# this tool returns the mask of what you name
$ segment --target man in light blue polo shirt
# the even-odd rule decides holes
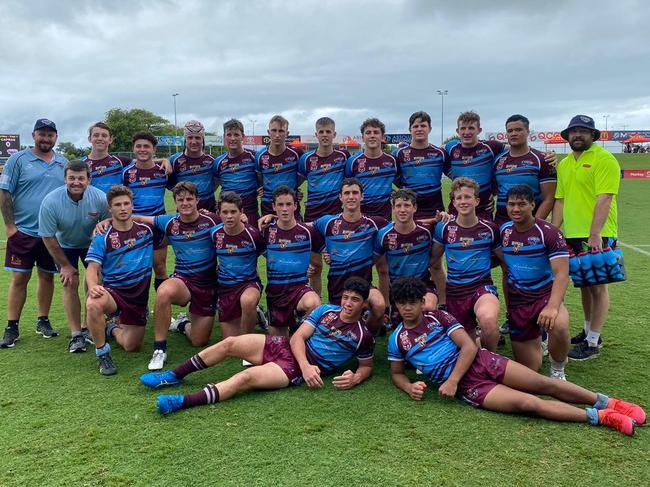
[[[86,352],[85,342],[93,343],[88,329],[81,325],[81,305],[78,292],[79,282],[78,260],[85,264],[85,259],[91,240],[93,229],[98,222],[110,216],[105,193],[94,186],[90,186],[90,169],[85,161],[73,160],[66,165],[64,172],[65,185],[53,190],[44,198],[40,208],[39,221],[39,234],[58,267],[63,288],[63,305],[71,332],[71,339],[69,343],[69,353]]]
[[[52,328],[48,318],[53,292],[53,274],[57,272],[55,265],[42,240],[38,235],[38,218],[40,205],[45,195],[64,184],[63,173],[67,159],[53,151],[58,136],[56,126],[50,119],[37,119],[32,133],[34,147],[18,152],[9,158],[0,179],[0,207],[6,227],[7,243],[5,262],[5,269],[12,271],[12,278],[9,284],[7,314],[8,322],[3,338],[0,342],[0,348],[12,348],[19,336],[19,321],[26,299],[28,283],[35,263],[38,270],[38,319],[35,331],[47,339],[59,335]]]

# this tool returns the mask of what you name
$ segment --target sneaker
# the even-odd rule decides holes
[[[257,324],[262,331],[266,332],[268,331],[269,323],[266,315],[263,309],[258,305],[256,308],[257,320]]]
[[[551,378],[566,381],[566,375],[564,370],[558,370],[551,368],[549,376]]]
[[[613,409],[598,410],[598,415],[599,425],[610,427],[626,435],[630,436],[634,435],[634,421],[630,417],[618,412]]]
[[[158,413],[163,414],[168,414],[182,409],[184,396],[182,395],[159,395],[157,398],[157,409]]]
[[[574,346],[569,352],[568,355],[569,359],[579,361],[583,361],[595,358],[599,356],[599,350],[597,346],[593,347],[589,346],[588,341],[584,341]]]
[[[190,321],[187,315],[186,314],[181,312],[177,316],[177,317],[170,322],[169,331],[178,332],[179,325],[184,324],[190,323]]]
[[[36,326],[36,333],[41,335],[47,339],[59,336],[59,332],[53,329],[49,320],[38,320]]]
[[[86,342],[83,335],[78,335],[72,337],[69,342],[68,351],[71,353],[79,353],[86,352]]]
[[[148,370],[161,370],[164,366],[167,356],[166,351],[156,349],[153,353],[152,357],[148,365]]]
[[[141,383],[146,386],[153,389],[166,386],[176,386],[182,383],[182,379],[177,378],[176,374],[171,370],[167,370],[162,372],[153,372],[142,374],[140,378]]]
[[[99,368],[100,374],[107,376],[117,374],[117,369],[112,360],[109,354],[105,354],[97,357],[99,364]]]
[[[571,345],[576,345],[584,341],[586,341],[587,335],[584,330],[583,328],[578,334],[572,337],[570,341]],[[598,342],[598,349],[602,348],[602,337],[599,337]]]
[[[94,345],[94,341],[91,334],[90,333],[88,328],[82,326],[81,330],[85,343],[92,345]]]
[[[17,329],[6,327],[4,333],[3,338],[0,342],[0,348],[13,348],[16,342],[19,338],[19,333]]]
[[[644,410],[639,406],[633,403],[628,402],[618,399],[610,398],[606,409],[612,409],[617,412],[629,417],[638,425],[643,425],[646,421],[646,414]]]

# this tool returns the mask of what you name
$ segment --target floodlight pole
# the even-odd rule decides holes
[[[443,145],[444,133],[444,97],[448,94],[448,90],[437,90],[437,94],[441,96],[441,130],[440,143],[441,147]]]
[[[604,115],[603,114],[603,118],[605,119],[605,132],[607,132],[608,128],[608,119],[610,115],[608,114]],[[602,143],[601,141],[603,148],[605,145],[605,141],[603,138]]]
[[[174,140],[175,144],[176,152],[178,152],[178,145],[177,140],[178,134],[177,115],[177,111],[176,98],[179,94],[180,93],[176,93],[172,94],[173,99],[174,113],[174,132],[175,138]]]
[[[255,150],[257,150],[257,145],[255,142],[255,124],[257,121],[258,120],[250,119],[249,121],[252,125],[252,134]]]

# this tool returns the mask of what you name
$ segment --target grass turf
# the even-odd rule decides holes
[[[197,408],[160,418],[155,412],[155,394],[139,384],[138,376],[146,370],[153,342],[150,323],[142,353],[127,354],[113,347],[119,375],[108,378],[99,375],[92,350],[85,354],[67,354],[66,328],[58,284],[51,314],[52,322],[63,332],[61,337],[45,340],[34,334],[36,287],[32,283],[21,323],[21,339],[15,349],[0,350],[0,485],[319,485],[406,485],[427,483],[433,485],[650,485],[650,437],[647,428],[638,428],[636,438],[625,437],[611,430],[475,410],[458,402],[439,398],[431,386],[422,402],[414,402],[390,384],[384,338],[377,340],[375,374],[369,381],[348,392],[335,391],[329,380],[321,391],[300,387],[287,390],[248,393],[222,404]],[[646,291],[650,285],[650,257],[624,248],[629,281],[611,286],[611,308],[600,359],[582,363],[570,362],[566,369],[569,379],[581,385],[650,406],[650,349],[646,329],[650,306]],[[623,180],[619,200],[620,241],[634,245],[648,245],[646,196],[650,181]],[[208,382],[221,380],[241,369],[239,361],[230,360],[221,365],[189,376],[183,385],[169,393],[194,391]],[[197,352],[181,336],[170,334],[168,364],[175,364]],[[573,333],[580,329],[582,322],[578,291],[570,287],[567,298]],[[650,155],[617,155],[624,168],[650,168]],[[2,272],[0,282],[5,290],[11,274]],[[501,351],[509,356],[509,346]],[[218,326],[212,338],[218,339]]]

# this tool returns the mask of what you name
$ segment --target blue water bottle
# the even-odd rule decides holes
[[[577,255],[570,249],[569,256],[569,267],[570,275],[573,281],[574,287],[583,287],[583,280],[582,273],[580,267],[580,261]]]
[[[624,262],[624,258],[622,250],[616,247],[613,251],[617,258],[617,265],[618,263],[617,272],[613,276],[613,281],[618,282],[626,280],[626,272]]]
[[[594,274],[595,279],[598,284],[604,284],[608,282],[607,268],[604,261],[603,253],[598,251],[594,249],[590,253],[590,257]]]
[[[591,254],[585,251],[581,251],[578,257],[580,262],[580,268],[582,272],[583,282],[583,286],[592,286],[597,284],[596,279],[592,265],[591,260]]]

